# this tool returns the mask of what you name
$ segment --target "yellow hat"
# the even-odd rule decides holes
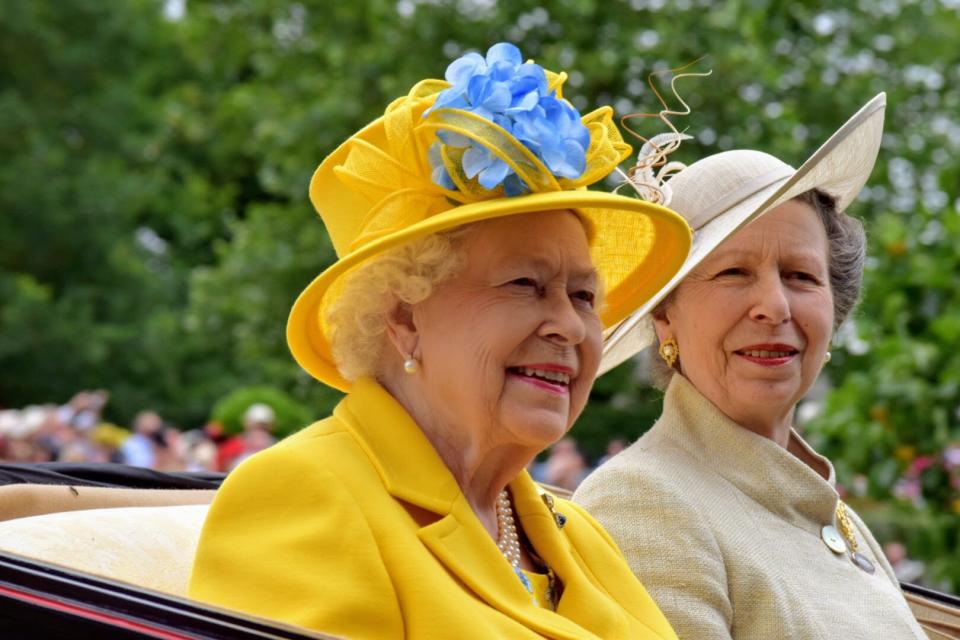
[[[591,226],[591,254],[607,291],[600,317],[605,328],[615,325],[657,292],[682,265],[691,245],[691,231],[682,217],[667,208],[629,197],[585,189],[605,177],[632,152],[615,128],[610,107],[598,109],[579,120],[590,134],[584,166],[577,178],[558,177],[536,153],[482,111],[462,109],[463,99],[436,104],[441,91],[458,88],[456,83],[425,79],[387,108],[385,114],[348,139],[322,162],[310,182],[310,197],[330,236],[339,260],[314,279],[295,301],[287,325],[287,342],[297,362],[315,378],[338,389],[349,391],[350,383],[341,376],[334,361],[323,311],[328,300],[335,299],[347,273],[374,257],[403,243],[468,223],[515,214],[571,209]],[[502,160],[528,193],[508,197],[509,185],[499,184],[489,189],[480,184],[480,175],[463,170],[464,141],[496,161]],[[560,94],[566,74],[552,74],[537,67],[547,80],[539,93],[561,101],[561,109],[579,116]],[[436,183],[438,164],[447,172]],[[449,80],[456,61],[446,72]]]

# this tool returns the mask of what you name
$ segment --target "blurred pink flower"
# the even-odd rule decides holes
[[[908,468],[906,474],[908,477],[915,478],[919,476],[924,471],[936,462],[935,458],[928,456],[918,456],[911,464]]]

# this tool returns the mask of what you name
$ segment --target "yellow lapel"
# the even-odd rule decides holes
[[[559,527],[555,514],[568,518],[574,514],[563,512],[563,507],[549,508],[543,498],[546,493],[534,483],[525,471],[510,484],[516,511],[527,537],[540,556],[554,571],[563,588],[562,595],[557,607],[557,613],[574,621],[604,638],[623,638],[627,636],[627,623],[623,609],[617,605],[613,597],[602,590],[587,566]]]
[[[419,537],[445,567],[491,607],[516,620],[522,625],[546,637],[561,639],[583,639],[586,631],[572,621],[533,604],[531,597],[472,511],[467,514],[462,511],[469,508],[465,501],[454,509],[459,515],[451,514],[437,522],[421,529]]]
[[[397,401],[372,379],[360,379],[334,412],[357,439],[381,477],[386,488],[394,497],[438,514],[441,519],[420,529],[418,537],[441,563],[480,598],[499,611],[546,637],[562,639],[583,639],[586,635],[574,617],[568,619],[551,611],[537,607],[467,502],[452,475],[420,429]],[[567,585],[561,605],[565,600],[579,596],[584,579],[569,554],[569,544],[564,541],[528,474],[524,472],[511,484],[522,525],[538,551]],[[599,601],[596,591],[586,585],[586,593]],[[610,629],[609,622],[593,628]],[[519,509],[520,504],[526,505],[522,514]]]
[[[427,438],[405,410],[390,394],[373,379],[361,378],[355,382],[349,395],[335,408],[334,413],[352,433],[378,472],[388,492],[395,497],[438,514],[449,514],[453,504],[462,494],[455,480]]]

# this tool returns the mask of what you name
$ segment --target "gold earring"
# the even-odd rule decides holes
[[[403,363],[403,367],[405,372],[410,375],[414,374],[419,371],[419,361],[411,355],[405,359]]]
[[[830,362],[832,358],[832,355],[830,351],[825,352],[824,362],[825,364]]]
[[[679,350],[677,342],[674,338],[670,338],[660,344],[658,352],[668,367],[673,368],[676,361],[679,355]]]

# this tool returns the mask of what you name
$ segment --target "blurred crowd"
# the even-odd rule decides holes
[[[592,466],[574,438],[569,436],[560,440],[547,450],[544,461],[534,461],[528,469],[535,481],[571,491],[575,490],[582,480],[596,467],[626,448],[628,442],[622,438],[616,438],[609,441],[604,455]]]
[[[243,428],[240,434],[228,435],[217,421],[187,429],[170,423],[154,410],[143,410],[137,414],[128,428],[105,421],[102,415],[110,394],[102,389],[77,392],[66,404],[33,405],[22,409],[0,410],[0,462],[115,462],[164,471],[229,471],[248,456],[275,443],[275,412],[269,405],[258,403],[247,408],[243,416]],[[626,447],[627,441],[619,437],[610,441],[604,455],[593,464],[573,437],[566,437],[549,449],[540,460],[531,465],[530,472],[537,481],[572,491],[597,466]]]
[[[33,405],[22,409],[0,410],[0,462],[115,462],[163,471],[230,471],[245,458],[275,443],[275,412],[270,406],[260,403],[249,405],[243,416],[241,433],[229,435],[218,422],[210,422],[198,428],[183,429],[166,421],[152,409],[137,413],[129,429],[107,422],[101,417],[110,395],[104,390],[80,391],[64,404]],[[609,441],[604,455],[593,464],[574,438],[568,436],[559,441],[529,466],[530,473],[536,481],[571,491],[596,467],[626,448],[628,442],[621,437]],[[915,581],[924,573],[924,564],[908,558],[903,544],[895,541],[884,544],[884,549],[900,580]],[[960,486],[960,447],[947,462],[951,471],[956,471],[956,484]],[[855,481],[850,488],[839,486],[840,494],[858,493]],[[901,485],[918,475],[908,472]]]
[[[244,412],[242,433],[230,435],[215,421],[197,428],[183,429],[166,421],[155,411],[145,409],[136,415],[130,427],[126,428],[104,421],[102,414],[109,398],[108,392],[102,390],[80,391],[64,405],[35,405],[20,409],[0,410],[0,462],[115,462],[164,471],[229,471],[248,456],[274,443],[275,413],[269,405],[253,404]]]

